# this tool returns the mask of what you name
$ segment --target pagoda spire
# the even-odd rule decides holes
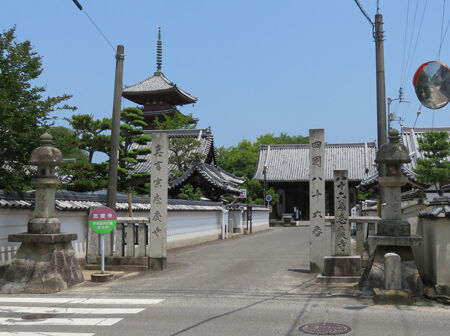
[[[162,68],[162,50],[161,31],[161,27],[158,27],[158,32],[157,51],[157,71],[153,74],[156,75],[161,75],[163,74],[161,70]]]

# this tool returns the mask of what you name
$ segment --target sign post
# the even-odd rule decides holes
[[[89,225],[94,232],[100,234],[101,263],[101,274],[105,274],[105,254],[104,235],[109,233],[113,231],[116,226],[117,222],[117,216],[115,212],[110,208],[105,206],[101,206],[94,209],[90,214],[88,219]]]

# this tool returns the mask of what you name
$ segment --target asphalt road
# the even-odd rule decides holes
[[[450,307],[427,301],[415,306],[375,306],[370,299],[353,296],[354,291],[347,287],[328,287],[316,284],[314,276],[308,273],[308,228],[277,228],[264,232],[223,241],[218,241],[192,247],[169,251],[168,260],[168,270],[161,272],[130,274],[112,282],[104,284],[86,283],[55,295],[47,296],[36,296],[35,302],[28,302],[31,296],[12,296],[26,302],[9,302],[8,307],[0,309],[0,335],[32,335],[18,332],[39,332],[54,336],[83,335],[307,335],[299,330],[302,325],[310,323],[336,323],[348,326],[350,330],[342,335],[450,335]],[[21,318],[26,307],[71,308],[47,319],[42,319],[39,325],[25,325]],[[44,302],[50,298],[61,299],[70,298],[69,302]],[[5,296],[0,297],[0,308],[5,306],[1,301]],[[112,298],[112,302],[98,301]],[[161,301],[147,301],[150,299],[161,299]],[[82,301],[89,297],[92,301]]]

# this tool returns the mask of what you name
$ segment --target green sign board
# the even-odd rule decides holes
[[[101,206],[93,210],[90,214],[88,219],[91,229],[95,232],[99,234],[106,234],[113,231],[117,223],[117,216],[113,210],[105,206]]]

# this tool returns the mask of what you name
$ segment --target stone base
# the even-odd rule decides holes
[[[387,290],[378,288],[374,288],[374,294],[373,299],[376,304],[384,304],[407,305],[411,305],[414,301],[412,296],[409,291],[399,290]]]
[[[16,234],[12,234],[8,235],[8,242],[16,242],[39,243],[59,243],[70,242],[77,239],[77,233],[55,233],[41,234],[21,233]]]
[[[149,265],[148,263],[149,270],[161,271],[167,268],[166,262],[166,258],[151,258],[150,256],[149,261]]]
[[[95,274],[91,274],[91,281],[94,282],[105,282],[109,281],[113,279],[113,274],[111,273],[93,273]]]
[[[139,257],[122,257],[106,256],[105,259],[105,265],[143,265],[147,266],[148,264],[149,257],[145,256]],[[97,264],[100,265],[101,263],[101,256],[97,256]]]
[[[357,284],[360,280],[360,276],[325,276],[321,274],[319,274],[315,280],[319,283],[332,284],[345,283],[352,283]]]
[[[377,235],[382,236],[410,236],[411,231],[410,228],[410,224],[408,221],[402,220],[388,220],[384,219],[379,222],[377,226]]]
[[[373,257],[371,259],[371,264],[366,269],[360,281],[360,285],[364,290],[369,291],[375,288],[384,288],[384,255],[390,252],[398,254],[401,259],[401,286],[402,290],[406,290],[412,293],[414,297],[423,297],[423,284],[418,271],[414,258],[411,246],[387,246],[381,245],[376,247]]]
[[[423,241],[423,237],[416,235],[412,235],[407,237],[403,237],[399,236],[398,237],[388,236],[373,235],[369,235],[367,241],[369,249],[369,254],[372,259],[377,246],[405,246],[409,247],[416,246],[421,246]]]
[[[351,276],[349,277],[355,276],[359,277],[361,274],[361,256],[324,256],[324,267],[323,276],[337,276],[341,277],[342,276],[346,277],[347,276]]]
[[[84,279],[80,265],[70,242],[56,243],[34,243],[24,242],[18,250],[11,263],[5,273],[5,278],[0,285],[0,292],[13,294],[20,293],[31,293],[42,294],[59,292],[83,281]]]

